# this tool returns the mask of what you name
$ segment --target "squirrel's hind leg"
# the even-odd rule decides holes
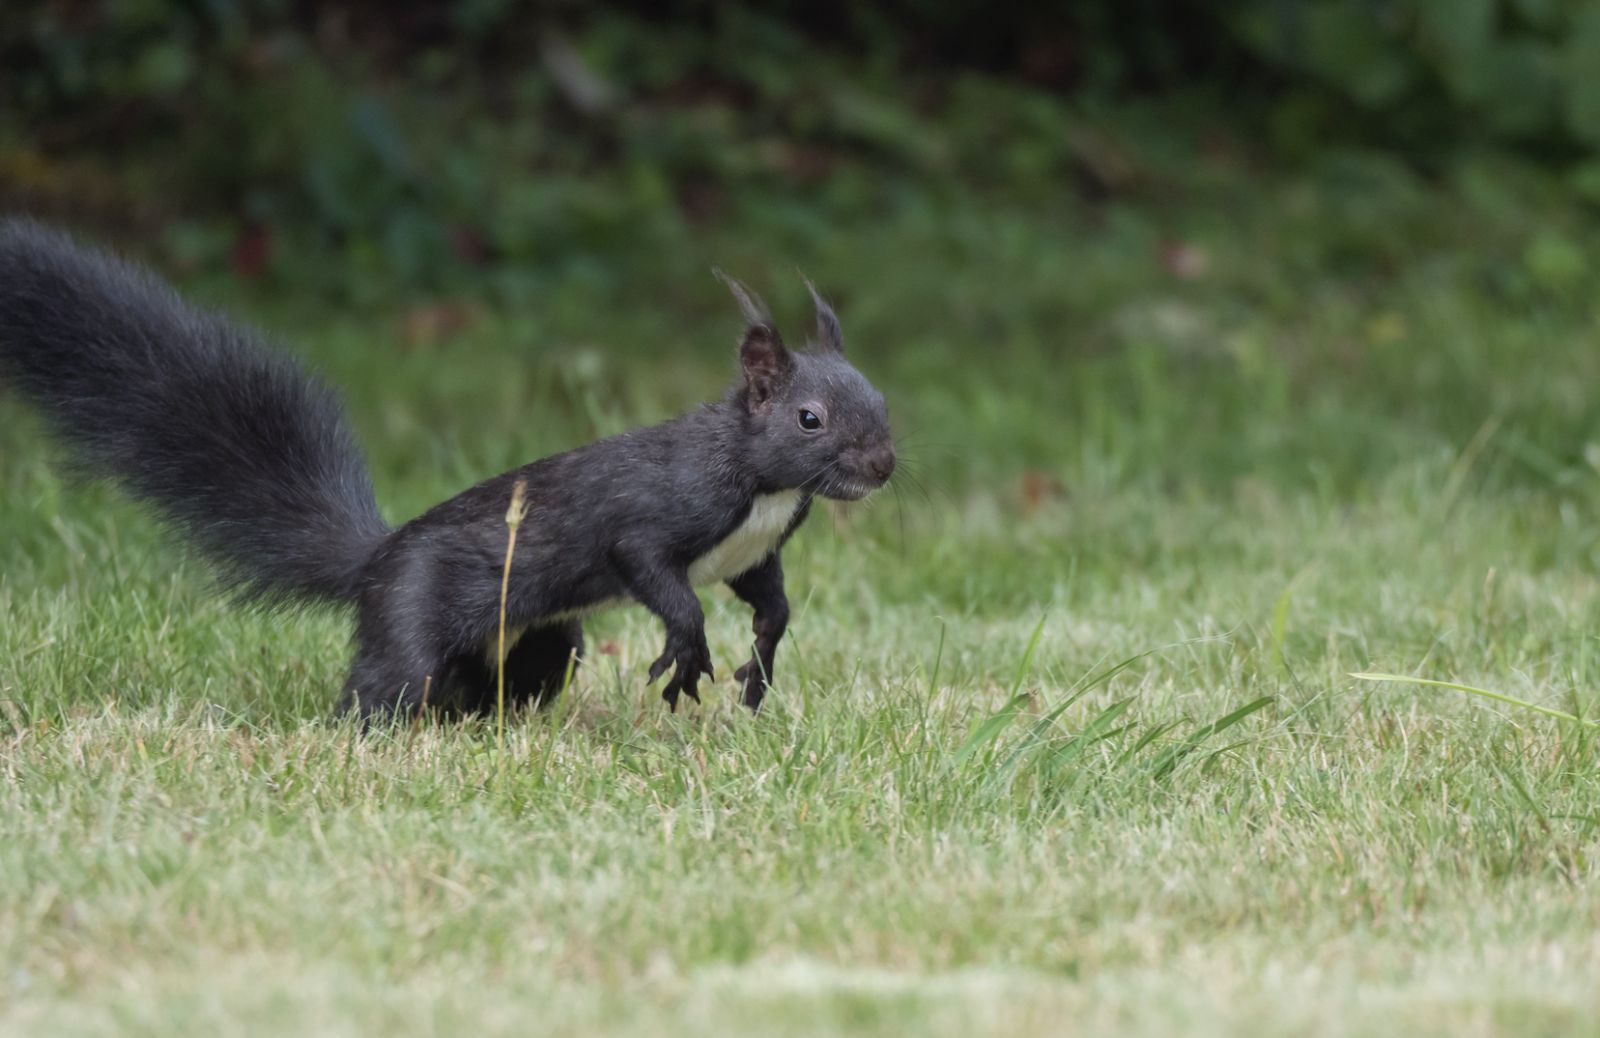
[[[360,644],[339,702],[338,712],[342,714],[355,712],[364,730],[393,719],[409,719],[431,706],[450,707],[447,685],[452,683],[452,668],[446,654],[415,649],[397,650],[391,647]]]
[[[528,628],[508,646],[505,669],[505,698],[508,711],[531,704],[541,707],[547,706],[557,698],[567,682],[569,669],[581,659],[584,645],[581,622],[572,619],[553,624]],[[463,713],[491,716],[496,712],[499,689],[494,661],[497,645],[492,641],[482,654],[463,656],[453,661],[452,699]]]
[[[553,624],[528,629],[506,656],[506,682],[508,706],[513,702],[520,704],[530,702],[541,707],[548,706],[560,695],[568,680],[569,670],[575,668],[583,656],[584,644],[581,622],[575,618]],[[493,672],[491,667],[489,697],[492,708],[495,693]]]
[[[365,729],[390,718],[407,719],[430,707],[451,715],[492,715],[497,708],[498,687],[493,659],[470,654],[447,654],[360,644],[339,704],[339,713],[356,712]],[[569,671],[582,657],[584,644],[580,621],[573,619],[525,631],[507,652],[505,682],[506,708],[510,710],[531,703],[544,707],[554,700],[566,685]]]

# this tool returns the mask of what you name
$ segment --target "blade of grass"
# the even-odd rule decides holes
[[[1156,725],[1148,730],[1131,746],[1122,752],[1114,763],[1114,767],[1120,767],[1136,757],[1148,746],[1157,739],[1178,727],[1182,721],[1175,720]]]
[[[1017,715],[1027,704],[1030,698],[1026,695],[1019,694],[1014,696],[996,712],[977,725],[951,757],[946,770],[952,770],[974,755],[980,748],[996,739],[1001,732],[1013,722]]]
[[[1035,722],[1024,737],[1016,745],[1001,766],[1002,772],[1008,772],[1020,763],[1022,757],[1034,749],[1045,740],[1046,734],[1069,708],[1093,690],[1106,684],[1116,675],[1140,660],[1152,654],[1156,650],[1147,650],[1125,659],[1083,680],[1063,701],[1052,708]]]
[[[1600,727],[1600,721],[1579,716],[1489,690],[1453,682],[1383,673],[1369,672],[1356,672],[1348,675],[1358,680],[1378,682],[1410,684],[1449,689],[1514,706],[1554,718],[1590,727]]]
[[[1210,737],[1238,723],[1250,715],[1275,702],[1274,697],[1266,696],[1252,701],[1191,733],[1182,742],[1168,748],[1154,758],[1151,764],[1152,777],[1157,780],[1163,779],[1172,773],[1183,759],[1196,750]]]
[[[978,724],[949,759],[945,770],[952,770],[971,757],[985,745],[994,741],[1014,720],[1031,698],[1019,691],[1025,680],[1042,635],[1045,617],[1041,616],[1032,633],[1019,663],[1008,701],[996,712]]]
[[[1107,734],[1106,729],[1133,703],[1131,698],[1114,702],[1098,714],[1079,732],[1066,739],[1060,749],[1050,756],[1046,763],[1052,773],[1056,772],[1080,750]],[[991,793],[1004,790],[1029,759],[1037,759],[1049,743],[1036,737],[1030,731],[1007,756],[1003,763],[993,771],[986,782],[986,787]]]
[[[1113,702],[1097,715],[1078,733],[1069,739],[1049,757],[1049,763],[1052,768],[1059,768],[1073,759],[1094,743],[1113,735],[1112,723],[1130,708],[1134,701],[1131,697]]]
[[[1288,622],[1296,590],[1314,568],[1314,564],[1306,566],[1292,576],[1275,602],[1270,630],[1269,657],[1281,665],[1288,666],[1284,653]]]
[[[1032,632],[1024,653],[1019,662],[1016,675],[1014,679],[1011,691],[1013,697],[1019,694],[1024,681],[1030,668],[1041,638],[1046,617],[1042,614]]]

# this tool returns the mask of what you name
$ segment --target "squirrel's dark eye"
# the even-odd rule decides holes
[[[815,413],[808,409],[800,409],[798,416],[799,426],[806,431],[819,431],[823,425],[822,419]]]

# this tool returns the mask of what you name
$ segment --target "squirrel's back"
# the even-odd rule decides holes
[[[76,247],[68,236],[27,220],[0,219],[0,382],[21,390],[89,472],[114,479],[156,508],[248,592],[274,597],[349,600],[355,597],[360,569],[388,531],[377,511],[367,471],[333,393],[242,327],[189,306],[159,279],[104,252]]]

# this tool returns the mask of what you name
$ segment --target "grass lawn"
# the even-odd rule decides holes
[[[767,710],[747,717],[726,677],[744,653],[749,616],[723,592],[705,596],[720,683],[674,717],[642,679],[661,634],[641,610],[597,617],[573,692],[552,712],[514,718],[499,751],[492,726],[425,727],[362,739],[327,717],[346,666],[346,618],[242,612],[210,593],[203,570],[113,492],[68,483],[18,401],[0,399],[0,1031],[11,1034],[1057,1034],[1584,1034],[1600,1027],[1600,784],[1587,728],[1440,689],[1358,682],[1351,671],[1382,670],[1462,681],[1577,714],[1593,712],[1600,610],[1600,419],[1594,231],[1558,204],[1492,179],[1426,186],[1356,165],[1261,184],[1219,171],[1180,203],[901,205],[883,219],[801,236],[787,214],[737,214],[617,289],[572,276],[552,283],[539,313],[470,311],[463,331],[436,335],[411,303],[368,317],[262,298],[234,304],[280,331],[345,389],[392,519],[518,461],[670,413],[718,390],[731,369],[736,316],[706,271],[714,260],[762,287],[796,330],[805,318],[796,262],[836,297],[853,357],[889,396],[909,464],[893,495],[817,513],[785,556],[796,613]]]

